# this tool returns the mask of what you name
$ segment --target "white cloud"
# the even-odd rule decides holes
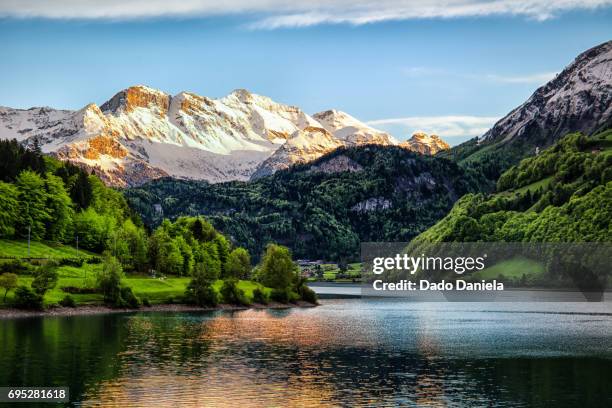
[[[555,72],[547,72],[543,73],[538,73],[526,75],[514,76],[508,76],[492,74],[485,75],[485,79],[487,79],[496,82],[508,83],[543,84],[549,81],[555,77],[557,73]]]
[[[256,15],[256,21],[249,25],[254,28],[271,29],[285,27],[301,27],[322,24],[347,23],[357,25],[384,21],[418,19],[496,16],[504,15],[525,17],[538,20],[546,20],[566,11],[578,9],[591,10],[612,4],[612,0],[410,0],[296,0],[289,2],[285,0],[184,0],[178,1],[156,0],[3,0],[0,3],[0,16],[27,18],[33,17],[50,18],[101,19],[133,19],[171,16],[180,17],[239,14]]]
[[[477,80],[482,80],[499,83],[518,84],[535,84],[539,85],[548,82],[556,76],[558,72],[546,72],[515,75],[487,74],[466,74],[454,72],[439,68],[431,67],[415,66],[402,69],[402,73],[408,77],[414,78],[435,76],[436,77],[450,77],[462,79]]]
[[[418,131],[424,132],[430,134],[435,134],[447,140],[451,145],[464,140],[484,134],[500,118],[494,117],[448,115],[450,116],[433,116],[411,117],[380,119],[366,122],[369,125],[387,131],[395,135],[399,139],[403,140],[408,138],[414,133]]]

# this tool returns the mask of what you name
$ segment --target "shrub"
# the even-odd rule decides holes
[[[140,305],[140,301],[137,296],[135,296],[131,288],[126,286],[121,288],[120,292],[121,296],[120,295],[121,301],[121,306],[125,307],[134,308],[138,308]]]
[[[187,289],[186,298],[187,302],[196,304],[203,307],[209,306],[214,307],[219,303],[219,296],[217,292],[210,285],[197,287],[191,286],[191,282]]]
[[[286,289],[273,289],[270,295],[270,299],[277,302],[284,303],[288,303],[290,299],[290,294],[288,290]]]
[[[104,260],[104,264],[101,270],[97,273],[96,280],[97,286],[103,294],[105,303],[115,306],[122,306],[121,291],[121,280],[123,276],[122,268],[117,259],[109,254],[107,254]]]
[[[73,308],[76,307],[76,303],[73,297],[69,295],[66,295],[63,299],[59,301],[59,304],[64,307],[69,307]]]
[[[78,258],[60,258],[58,262],[59,267],[60,266],[65,266],[82,267],[85,261],[85,259],[80,257]]]
[[[31,284],[32,289],[39,295],[42,296],[49,290],[53,288],[56,284],[58,279],[58,275],[56,270],[55,263],[49,262],[48,263],[38,268],[35,274],[35,277]]]
[[[206,263],[203,262],[196,265],[193,271],[193,276],[186,289],[185,294],[185,298],[188,303],[193,303],[203,307],[206,306],[216,306],[219,302],[219,296],[212,286],[218,274],[217,270]]]
[[[234,279],[226,279],[223,284],[221,290],[221,294],[224,302],[229,304],[242,305],[248,305],[249,303],[242,289],[238,288],[238,281]]]
[[[151,305],[151,304],[148,298],[146,297],[145,296],[142,300],[142,302],[143,306],[148,307],[152,306]]]
[[[31,274],[36,270],[30,263],[15,259],[4,263],[0,264],[0,273],[12,273],[20,275],[27,274]]]
[[[256,303],[265,304],[263,305],[268,304],[270,296],[263,290],[259,288],[257,288],[253,290],[253,301]]]
[[[41,310],[43,307],[43,297],[34,292],[34,291],[26,286],[20,286],[15,290],[15,294],[13,304],[17,308],[22,309],[37,310]]]
[[[90,294],[97,293],[98,289],[90,287],[83,287],[67,286],[63,286],[59,288],[64,292],[72,294]]]
[[[301,299],[307,302],[315,304],[319,301],[318,300],[316,293],[310,288],[306,285],[302,285],[299,289],[298,293]]]
[[[18,280],[18,276],[16,274],[12,273],[4,273],[0,275],[0,288],[3,288],[5,291],[3,299],[3,302],[6,301],[6,297],[9,291],[17,287]]]
[[[87,263],[91,265],[96,264],[100,264],[104,261],[103,260],[101,257],[97,256],[91,256],[87,261]]]

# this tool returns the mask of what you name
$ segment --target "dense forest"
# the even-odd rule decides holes
[[[420,155],[401,148],[370,146],[360,148],[340,149],[309,164],[294,167],[251,182],[233,182],[218,184],[209,184],[205,182],[162,179],[124,192],[130,204],[150,226],[158,225],[164,216],[173,219],[183,215],[204,215],[215,227],[229,236],[232,241],[246,248],[253,254],[259,254],[270,241],[278,242],[291,248],[297,257],[340,261],[358,259],[360,241],[408,241],[443,217],[457,199],[467,193],[480,191],[482,182],[475,172],[465,171],[452,161]]]
[[[496,192],[492,194],[468,194],[460,199],[446,217],[417,238],[416,242],[494,242],[612,242],[611,222],[612,218],[612,129],[589,137],[577,133],[568,135],[549,148],[532,157],[523,160],[503,173],[497,182]]]

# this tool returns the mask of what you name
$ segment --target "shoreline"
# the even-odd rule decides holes
[[[58,306],[43,310],[26,310],[11,308],[0,308],[0,320],[33,317],[74,316],[82,316],[103,314],[126,313],[157,312],[199,312],[222,311],[235,311],[255,309],[255,310],[301,308],[306,308],[315,307],[319,305],[303,301],[296,301],[298,302],[285,304],[276,302],[271,302],[267,304],[261,304],[255,303],[248,306],[242,306],[226,304],[220,304],[215,307],[203,307],[185,304],[160,304],[147,307],[142,306],[137,309],[113,308],[102,305],[92,305],[78,306],[74,308]]]

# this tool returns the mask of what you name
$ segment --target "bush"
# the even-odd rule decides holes
[[[142,302],[143,306],[148,307],[152,306],[151,305],[149,299],[146,297],[145,296],[142,300]]]
[[[257,288],[253,290],[253,300],[255,303],[264,304],[264,305],[268,304],[269,300],[269,295],[263,290],[259,288]]]
[[[60,258],[58,262],[59,267],[60,266],[65,266],[82,267],[85,261],[85,259],[80,257],[78,258]]]
[[[277,302],[284,303],[289,303],[290,299],[290,294],[288,290],[278,289],[273,289],[270,295],[270,299]]]
[[[18,276],[13,273],[2,273],[0,276],[0,288],[4,289],[3,303],[6,301],[6,297],[9,291],[17,287],[18,280]]]
[[[97,285],[104,297],[104,302],[110,305],[117,306],[122,306],[121,291],[121,280],[123,276],[122,268],[117,259],[109,254],[105,256],[103,268],[98,273],[96,277]]]
[[[186,295],[185,297],[188,303],[193,303],[203,307],[207,307],[208,306],[212,307],[216,306],[219,302],[219,296],[212,286],[208,285],[202,286],[194,286],[190,283],[187,289]]]
[[[64,292],[72,294],[89,294],[98,293],[98,289],[90,287],[83,287],[67,286],[63,286],[59,288]]]
[[[243,290],[238,287],[238,281],[234,279],[226,279],[223,284],[221,290],[221,294],[224,302],[229,304],[240,305],[248,305],[249,302],[245,295]]]
[[[91,265],[96,264],[100,264],[104,261],[103,260],[101,257],[97,256],[91,256],[87,261],[87,263]]]
[[[13,305],[17,308],[22,309],[37,310],[41,310],[43,307],[43,297],[34,292],[34,291],[26,286],[19,286],[15,291]]]
[[[30,263],[15,259],[10,261],[6,262],[0,264],[0,274],[5,273],[12,273],[20,275],[27,274],[31,274],[36,270]]]
[[[196,265],[193,271],[193,276],[186,289],[185,294],[185,300],[189,303],[193,303],[203,307],[208,306],[216,306],[219,302],[219,296],[212,286],[218,274],[217,268],[213,268],[210,264],[202,262]]]
[[[64,307],[69,307],[73,308],[76,307],[76,303],[73,297],[69,295],[66,295],[63,299],[59,301],[59,304]]]
[[[300,299],[310,303],[315,304],[319,301],[316,294],[312,289],[305,285],[301,285],[298,292]]]
[[[42,296],[49,290],[55,287],[58,279],[58,275],[56,269],[56,264],[49,261],[48,263],[38,268],[35,274],[35,277],[31,284],[32,289],[39,295]]]
[[[130,287],[125,286],[121,288],[120,292],[121,296],[121,306],[125,307],[134,308],[138,308],[140,305],[140,299],[135,295]]]

